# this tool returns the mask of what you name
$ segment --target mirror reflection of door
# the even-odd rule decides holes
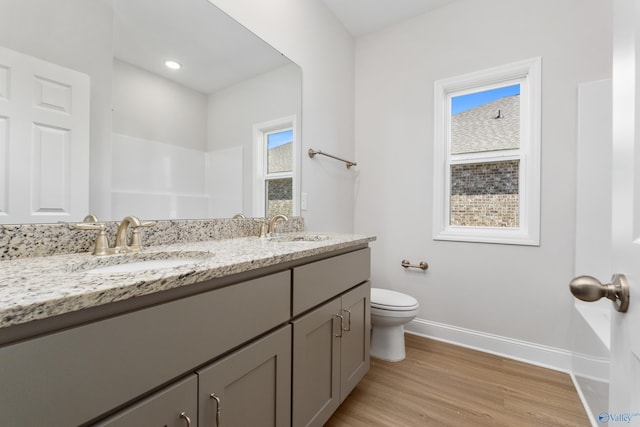
[[[90,80],[88,75],[0,46],[0,223],[46,222],[59,221],[81,221],[89,210],[89,116]]]

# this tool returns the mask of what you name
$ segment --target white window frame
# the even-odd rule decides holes
[[[434,240],[459,241],[540,246],[540,154],[541,114],[541,57],[530,59],[459,76],[436,81],[434,87],[434,211],[433,236]],[[452,164],[488,162],[514,160],[520,160],[519,187],[519,228],[460,226],[452,226],[450,222],[450,201],[451,197],[450,168]],[[520,148],[516,150],[504,150],[480,153],[451,155],[450,130],[452,97],[517,83],[520,84]]]
[[[253,159],[253,182],[253,207],[252,209],[254,217],[265,217],[266,213],[265,184],[267,180],[292,177],[292,190],[293,216],[300,216],[300,156],[299,141],[297,129],[297,118],[295,114],[287,117],[280,118],[265,122],[253,125],[254,154]],[[293,130],[292,163],[292,171],[267,174],[267,156],[266,139],[269,134],[287,130]]]

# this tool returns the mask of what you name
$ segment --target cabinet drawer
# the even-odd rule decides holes
[[[156,426],[173,427],[184,427],[188,425],[195,427],[197,420],[197,404],[196,400],[198,384],[197,375],[190,375],[189,377],[163,389],[155,394],[99,423],[95,426],[104,427]]]
[[[56,333],[5,347],[0,349],[0,426],[38,425],[77,425],[88,421],[203,364],[221,354],[289,320],[290,314],[290,271],[274,274]]]
[[[322,303],[368,279],[370,275],[370,248],[359,250],[294,268],[293,277],[292,315],[297,316],[305,311]]]

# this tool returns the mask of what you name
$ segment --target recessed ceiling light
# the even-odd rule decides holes
[[[165,65],[169,68],[173,70],[177,70],[181,68],[181,64],[175,61],[171,60],[167,60],[166,62],[165,60]]]

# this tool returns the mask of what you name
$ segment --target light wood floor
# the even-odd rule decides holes
[[[370,371],[344,402],[326,425],[331,427],[416,426],[506,426],[510,427],[529,426],[590,426],[589,421],[569,375],[497,356],[407,334],[406,339],[407,358],[401,362],[391,363],[372,358]]]

